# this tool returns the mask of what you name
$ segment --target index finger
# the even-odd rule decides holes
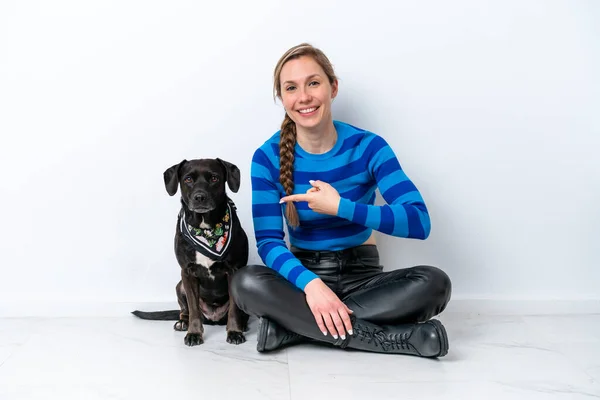
[[[292,201],[294,202],[299,201],[308,201],[308,197],[307,194],[294,194],[296,195],[283,196],[285,197],[281,198],[279,203],[281,204],[285,202]]]

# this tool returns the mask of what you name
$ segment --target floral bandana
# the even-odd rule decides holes
[[[189,243],[199,252],[211,259],[216,261],[220,261],[227,255],[231,239],[232,216],[231,203],[229,200],[225,214],[221,222],[210,228],[196,228],[187,224],[185,220],[185,212],[182,207],[179,217],[179,228],[184,238]]]

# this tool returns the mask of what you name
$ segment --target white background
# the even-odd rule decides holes
[[[272,97],[272,71],[279,57],[291,46],[307,41],[327,52],[340,78],[340,93],[333,106],[334,117],[380,134],[391,144],[404,168],[424,196],[432,218],[432,234],[426,242],[379,236],[380,252],[387,270],[423,263],[439,266],[452,277],[454,299],[600,299],[600,85],[600,3],[593,1],[440,1],[426,2],[304,1],[214,2],[185,1],[1,1],[0,5],[0,197],[0,314],[35,313],[37,305],[58,312],[74,304],[174,302],[179,270],[171,247],[180,198],[167,195],[162,182],[162,171],[183,159],[220,157],[236,164],[242,171],[242,187],[233,197],[251,241],[251,262],[259,262],[252,233],[249,171],[252,152],[278,129],[284,112]]]

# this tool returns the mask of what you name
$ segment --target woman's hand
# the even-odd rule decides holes
[[[307,201],[309,208],[318,213],[332,215],[337,215],[340,201],[340,196],[336,189],[327,183],[319,180],[315,181],[308,181],[313,187],[308,190],[305,194],[298,194],[282,197],[279,204],[290,201],[296,202],[299,201]]]
[[[306,300],[320,329],[325,336],[328,330],[336,340],[339,335],[342,339],[346,338],[346,331],[352,336],[352,325],[349,316],[352,312],[336,295],[321,279],[314,279],[306,285],[304,290],[306,295]]]

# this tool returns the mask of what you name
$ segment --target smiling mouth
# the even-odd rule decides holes
[[[298,110],[299,113],[302,114],[310,114],[316,111],[320,107],[310,107],[312,108],[307,108]]]

